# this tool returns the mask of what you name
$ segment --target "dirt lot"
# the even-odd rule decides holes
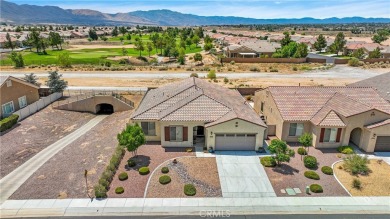
[[[390,171],[390,166],[385,162],[378,162],[378,160],[370,160],[370,163],[368,165],[372,172],[365,176],[360,175],[355,177],[349,173],[342,169],[338,168],[343,165],[343,162],[337,163],[334,170],[337,177],[340,181],[347,189],[353,196],[390,196],[390,179],[389,175]],[[362,188],[359,190],[352,187],[352,182],[355,178],[360,180],[362,184]]]
[[[138,171],[139,167],[148,166],[151,172],[159,165],[164,162],[170,159],[183,156],[192,156],[195,154],[192,152],[184,152],[185,148],[175,149],[169,149],[165,150],[161,145],[152,143],[141,146],[138,150],[138,155],[135,159],[137,163],[137,166],[131,168],[127,167],[127,160],[133,157],[133,154],[129,152],[126,153],[122,160],[111,184],[108,193],[107,192],[109,198],[121,198],[125,197],[130,198],[139,198],[143,197],[147,182],[151,174],[145,175],[140,175]],[[123,172],[128,172],[128,179],[124,181],[120,181],[118,178],[118,175]],[[120,194],[115,194],[115,188],[120,186],[124,187],[124,193]]]
[[[304,176],[304,172],[308,170],[304,165],[300,155],[297,153],[298,147],[295,143],[295,146],[291,146],[295,151],[296,155],[291,159],[289,163],[284,163],[279,167],[277,166],[272,168],[270,167],[265,167],[266,172],[269,178],[277,196],[290,196],[286,193],[281,193],[281,189],[292,188],[299,188],[302,192],[301,194],[297,194],[297,196],[348,196],[348,194],[336,180],[333,175],[327,175],[322,173],[321,168],[323,166],[331,166],[332,164],[341,159],[336,155],[340,154],[334,149],[327,149],[319,150],[312,147],[309,150],[309,155],[317,157],[318,164],[318,169],[314,170],[320,177],[320,180],[309,179]],[[305,190],[306,186],[310,186],[312,184],[319,184],[323,187],[324,193],[311,193],[311,195],[306,195]]]
[[[84,170],[88,170],[88,190],[93,197],[93,187],[97,182],[101,174],[109,161],[117,143],[116,135],[123,129],[128,121],[132,111],[125,111],[112,114],[85,134],[59,152],[46,163],[25,182],[11,197],[11,199],[33,199],[44,198],[48,199],[63,198],[87,198],[85,185]]]
[[[1,178],[8,174],[33,156],[51,144],[87,123],[87,122],[95,116],[92,114],[58,110],[54,110],[49,106],[44,109],[25,119],[10,130],[2,134],[0,138],[1,143],[0,152],[0,163],[1,169],[0,173]]]
[[[163,185],[159,183],[159,177],[164,174],[159,170],[156,171],[152,177],[148,188],[147,197],[150,198],[170,198],[189,197],[184,194],[183,189],[185,184],[192,184],[196,187],[197,191],[196,195],[193,197],[222,197],[222,193],[220,185],[219,177],[215,158],[205,158],[185,157],[177,159],[178,163],[174,165],[171,161],[164,163],[171,171],[165,175],[171,176],[171,181],[169,184]]]

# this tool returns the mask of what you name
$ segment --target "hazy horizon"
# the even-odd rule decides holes
[[[215,0],[199,0],[195,1],[191,0],[182,1],[176,0],[161,1],[151,0],[138,1],[130,0],[117,0],[114,2],[110,2],[98,0],[68,0],[65,2],[62,0],[36,0],[32,2],[31,0],[6,0],[18,4],[43,5],[56,6],[66,9],[88,9],[100,11],[106,13],[121,13],[141,10],[145,11],[166,9],[183,13],[204,16],[231,16],[264,19],[287,18],[299,18],[310,17],[320,19],[335,17],[341,18],[344,17],[352,17],[379,18],[390,18],[390,2],[383,0],[364,1],[352,0],[345,0],[341,1],[335,0],[320,1],[302,0],[239,0],[235,1]]]

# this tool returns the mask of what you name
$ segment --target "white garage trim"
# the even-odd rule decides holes
[[[256,140],[256,134],[246,133],[216,133],[215,142],[215,150],[255,150]]]

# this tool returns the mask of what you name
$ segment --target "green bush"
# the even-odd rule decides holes
[[[107,189],[109,187],[109,183],[106,179],[102,178],[99,179],[99,184],[103,186]]]
[[[164,185],[170,183],[171,181],[171,180],[170,176],[166,175],[162,175],[161,177],[160,175],[159,182]]]
[[[348,61],[348,65],[354,67],[356,67],[360,65],[359,60],[356,58],[352,58]]]
[[[132,159],[128,159],[128,161],[127,162],[129,167],[133,167],[136,166],[136,162]]]
[[[125,172],[123,172],[119,174],[118,177],[120,181],[124,181],[124,180],[128,179],[128,174]]]
[[[323,166],[321,169],[321,171],[325,174],[329,175],[333,175],[333,169],[331,167],[327,166]]]
[[[115,193],[118,194],[122,194],[124,192],[124,188],[122,187],[118,187],[115,189]]]
[[[196,193],[196,189],[194,185],[190,184],[186,184],[184,187],[184,191],[185,195],[190,196],[194,196]]]
[[[268,167],[274,167],[276,166],[276,162],[274,158],[269,156],[265,157],[260,158],[260,161],[263,166]]]
[[[1,120],[0,121],[0,132],[6,131],[7,130],[11,128],[17,123],[19,116],[20,115],[14,114],[11,115]]]
[[[305,171],[304,174],[304,176],[310,179],[319,180],[320,178],[318,174],[316,172],[312,171]]]
[[[169,172],[169,168],[167,167],[163,167],[161,170],[161,172],[165,174]]]
[[[354,175],[360,174],[365,175],[369,173],[370,171],[369,167],[368,166],[369,161],[367,157],[368,156],[360,156],[356,154],[352,154],[354,155],[349,155],[345,158],[342,160],[344,160],[343,167],[347,172],[349,172]]]
[[[106,188],[102,185],[99,184],[94,187],[95,195],[96,198],[106,198],[107,196],[107,192]]]
[[[361,181],[360,180],[355,178],[355,180],[354,178],[352,184],[353,188],[358,189],[360,190],[361,188]]]
[[[190,77],[194,77],[198,78],[198,74],[196,73],[192,73],[191,72]]]
[[[298,148],[298,154],[303,155],[307,155],[307,151],[303,148]]]
[[[322,193],[323,191],[323,189],[321,185],[316,184],[312,184],[311,186],[310,184],[310,191],[314,193]]]
[[[139,174],[141,175],[145,175],[149,174],[150,171],[148,167],[141,167],[139,170]]]
[[[337,148],[337,151],[344,154],[353,154],[354,152],[353,147],[351,146],[341,146]]]
[[[115,172],[116,170],[116,166],[112,163],[111,163],[107,166],[106,170],[108,170],[112,172]]]
[[[297,71],[298,69],[295,65],[293,68],[293,71]]]
[[[114,172],[110,170],[106,169],[103,173],[102,172],[101,179],[103,179],[109,182],[111,182],[111,181],[113,178]]]
[[[208,74],[207,73],[207,78],[210,79],[216,79],[216,74],[215,70],[210,70]]]
[[[317,159],[313,156],[305,156],[304,159],[304,166],[308,168],[316,168],[317,166]]]

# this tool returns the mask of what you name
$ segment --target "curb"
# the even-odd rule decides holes
[[[333,175],[336,180],[348,194],[352,197],[353,197],[352,195],[346,188],[339,180],[336,175],[335,173],[335,171]],[[336,164],[344,161],[342,160],[341,160],[334,162],[332,165],[332,169],[334,170],[335,163]]]

